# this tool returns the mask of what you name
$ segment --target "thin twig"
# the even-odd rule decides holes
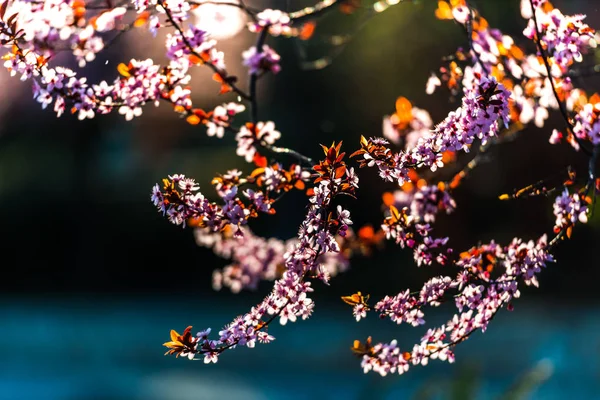
[[[479,145],[478,152],[472,160],[462,169],[454,175],[450,182],[450,189],[455,189],[466,176],[479,165],[487,160],[486,155],[487,152],[492,146],[514,140],[515,136],[524,129],[524,125],[517,123],[504,130],[499,134],[486,142],[486,144]]]
[[[305,70],[320,70],[330,65],[336,57],[340,55],[355,36],[366,26],[370,19],[393,6],[385,1],[379,1],[369,8],[365,14],[351,32],[344,35],[333,35],[327,38],[327,40],[332,46],[332,50],[326,55],[315,60],[310,61],[306,60],[306,51],[301,46],[301,41],[295,41],[297,54],[303,60],[301,63],[301,68]],[[397,4],[413,0],[400,0]]]
[[[340,4],[348,0],[324,0],[311,7],[307,7],[303,9],[289,14],[291,21],[297,23],[310,18],[314,18],[330,10],[337,4]]]
[[[249,98],[251,109],[251,120],[255,129],[258,121],[258,106],[257,83],[260,76],[258,72],[250,73],[249,82]],[[305,156],[294,150],[287,148],[273,146],[261,141],[260,145],[264,148],[272,152],[282,154],[288,154],[311,166],[315,164],[310,157]],[[263,48],[268,34],[269,27],[267,24],[261,31],[257,39],[256,48],[257,55],[259,55],[263,52]]]
[[[272,146],[263,146],[267,149],[275,153],[282,154],[287,154],[296,158],[300,161],[305,163],[306,164],[311,166],[315,165],[313,159],[298,152],[294,150],[287,148]]]

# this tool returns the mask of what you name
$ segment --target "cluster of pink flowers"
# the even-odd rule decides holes
[[[425,324],[425,306],[437,307],[443,302],[453,300],[458,312],[445,324],[438,328],[430,329],[410,351],[401,351],[396,340],[373,345],[370,337],[364,344],[356,343],[353,350],[362,356],[362,366],[365,372],[374,371],[384,376],[390,373],[403,374],[412,365],[426,365],[432,358],[454,362],[453,347],[466,339],[476,330],[485,331],[489,323],[499,310],[505,306],[512,310],[512,300],[520,296],[519,284],[539,286],[538,275],[553,258],[549,251],[559,238],[570,235],[570,229],[578,222],[586,223],[589,211],[586,199],[579,193],[571,193],[566,189],[554,202],[554,212],[556,219],[555,232],[559,235],[549,244],[545,235],[537,241],[525,242],[517,238],[504,248],[492,241],[457,255],[445,247],[448,239],[434,239],[430,236],[431,226],[422,222],[433,222],[444,201],[439,199],[440,188],[425,185],[417,189],[397,191],[393,195],[394,204],[382,227],[387,237],[404,247],[414,248],[416,264],[430,263],[438,248],[437,257],[444,256],[440,263],[452,264],[459,269],[455,279],[449,276],[433,277],[417,292],[403,291],[395,296],[387,296],[373,306],[382,318],[388,317],[397,324],[405,323],[414,326]],[[485,89],[486,72],[507,64],[514,76],[529,70],[517,64],[508,65],[501,54],[512,46],[512,40],[493,30],[481,27],[473,39],[472,55],[475,66],[465,68],[462,89],[465,93],[462,105],[458,112],[451,112],[446,120],[437,126],[429,137],[423,136],[417,143],[416,148],[428,141],[436,143],[443,149],[467,151],[475,137],[485,141],[498,134],[498,120],[502,119],[507,126],[511,118],[507,89]],[[362,155],[361,166],[377,166],[383,179],[390,180],[382,171],[392,168],[412,168],[435,165],[432,156],[424,162],[419,158],[412,162],[403,162],[402,154],[394,156],[381,139],[362,140],[362,149],[355,155]],[[544,76],[544,70],[537,61],[537,72],[528,76],[537,86],[528,85],[530,89],[543,87],[548,93],[527,99],[541,106],[558,108],[554,88]],[[493,110],[485,113],[491,117],[470,128],[469,118],[461,123],[462,110],[477,110],[476,101],[490,98],[490,94],[500,92],[504,102],[496,101]],[[579,139],[589,139],[597,119],[595,114],[596,99],[582,107],[575,119]],[[571,40],[571,52],[590,45],[589,37],[578,42],[563,36],[589,35],[590,31],[574,22],[568,27],[572,30],[558,33],[566,41]],[[470,23],[470,9],[460,4],[453,8],[453,18],[463,24]],[[365,318],[370,308],[364,301],[354,306],[353,313],[357,320]],[[510,106],[523,119],[524,109],[516,98]],[[553,58],[568,58],[568,55],[553,52],[556,46],[549,49]],[[430,79],[430,87],[438,86],[440,82],[436,76]],[[541,125],[547,116],[547,112],[536,116]],[[590,170],[591,177],[585,188],[594,184],[594,171]],[[566,82],[563,88],[570,94],[575,95]],[[547,83],[538,83],[536,74],[544,78]],[[467,127],[465,136],[456,126]],[[441,158],[440,152],[429,151],[431,155]],[[555,104],[544,103],[544,99],[553,99]],[[563,62],[561,66],[566,68],[573,61]],[[408,178],[408,172],[395,174]],[[477,91],[477,96],[469,95],[469,91]],[[578,16],[571,21],[582,21]],[[468,131],[479,131],[475,136]],[[555,11],[556,18],[563,15]],[[410,181],[403,179],[400,184]],[[451,210],[457,205],[452,203]]]
[[[163,189],[157,184],[153,187],[151,199],[158,211],[166,215],[171,223],[184,226],[188,220],[194,220],[213,231],[219,231],[230,225],[236,227],[235,235],[242,236],[243,232],[238,228],[246,224],[249,218],[256,212],[269,213],[273,200],[269,199],[263,192],[248,189],[243,192],[243,197],[250,201],[247,206],[238,195],[238,187],[234,186],[220,194],[224,203],[223,205],[212,203],[199,191],[199,187],[194,179],[177,174],[163,180]]]
[[[510,304],[511,300],[520,296],[518,285],[519,280],[523,280],[525,284],[538,284],[536,276],[553,258],[547,251],[546,237],[544,236],[536,242],[531,241],[524,244],[519,238],[503,248],[494,244],[484,245],[462,254],[460,261],[455,264],[459,269],[456,279],[446,276],[435,277],[426,282],[420,292],[412,293],[407,290],[393,297],[387,296],[376,304],[374,308],[382,317],[388,317],[397,324],[405,323],[414,326],[425,324],[423,308],[427,306],[437,307],[447,298],[446,294],[450,289],[458,292],[453,296],[458,313],[442,326],[428,330],[419,343],[414,345],[411,351],[401,352],[396,340],[389,343],[380,343],[372,346],[363,354],[362,365],[365,372],[374,371],[384,376],[390,373],[402,374],[408,370],[411,365],[427,365],[430,360],[438,359],[442,361],[454,362],[453,346],[467,338],[473,332],[477,330],[485,331],[490,321],[501,308]],[[488,261],[494,268],[505,270],[495,279],[481,280],[481,275],[476,272]],[[493,255],[493,260],[483,260],[483,255]]]
[[[186,105],[190,103],[188,90],[182,89],[181,85],[187,84],[190,78],[186,70],[178,69],[175,65],[166,73],[150,59],[144,60],[131,60],[122,70],[124,77],[116,79],[111,85],[104,81],[96,85],[89,85],[86,78],[77,78],[75,73],[70,69],[59,67],[51,68],[44,64],[36,68],[19,57],[15,57],[5,62],[12,74],[21,74],[25,76],[40,76],[40,81],[34,81],[34,97],[44,108],[54,102],[54,109],[58,116],[64,112],[68,103],[72,104],[73,112],[78,112],[78,119],[93,118],[96,113],[103,114],[109,113],[116,107],[120,113],[128,120],[141,115],[143,106],[148,103],[158,104],[159,100],[164,99],[166,91],[173,90],[173,95],[169,97],[177,104]]]
[[[267,332],[266,328],[273,318],[278,317],[281,325],[285,325],[288,321],[294,322],[299,318],[306,319],[311,315],[314,305],[308,294],[313,291],[309,282],[303,281],[303,277],[292,271],[286,271],[281,279],[276,281],[273,291],[261,303],[254,307],[247,313],[236,318],[219,332],[219,338],[215,340],[208,339],[211,329],[199,332],[196,339],[193,343],[193,347],[188,348],[189,358],[193,359],[196,354],[204,354],[204,363],[217,362],[220,354],[227,349],[232,349],[238,346],[255,347],[256,343],[271,343],[275,338]],[[265,322],[263,318],[268,318]]]
[[[247,228],[243,228],[243,237],[238,238],[218,232],[212,232],[204,228],[196,228],[195,233],[196,243],[201,246],[211,248],[215,254],[227,259],[231,259],[232,264],[226,266],[221,270],[214,270],[213,275],[213,289],[218,290],[224,287],[229,288],[233,293],[237,293],[244,289],[255,290],[262,280],[273,280],[277,277],[278,269],[283,269],[283,256],[286,252],[290,251],[294,244],[294,240],[283,241],[275,238],[263,238],[254,234]]]
[[[226,131],[236,133],[237,154],[256,167],[247,177],[236,169],[215,177],[212,182],[221,201],[209,202],[194,179],[174,174],[152,189],[151,201],[172,224],[195,227],[197,244],[207,247],[232,263],[213,273],[213,288],[227,287],[233,292],[256,288],[261,280],[275,281],[271,293],[259,304],[223,328],[216,339],[210,339],[211,328],[192,336],[190,326],[180,335],[172,330],[168,353],[193,359],[202,354],[205,363],[214,363],[225,350],[273,341],[267,327],[277,318],[281,325],[310,317],[313,309],[311,278],[328,283],[331,277],[347,269],[352,250],[387,238],[412,251],[417,266],[439,263],[455,272],[431,278],[416,293],[406,289],[393,296],[385,296],[371,309],[361,292],[342,299],[353,306],[353,317],[359,322],[372,310],[398,324],[424,325],[426,308],[453,301],[457,311],[443,326],[430,329],[410,351],[401,351],[396,340],[386,343],[356,342],[353,350],[362,356],[362,368],[383,375],[406,372],[412,365],[425,365],[432,359],[454,362],[453,348],[477,330],[484,331],[498,311],[520,296],[519,284],[538,286],[538,275],[553,258],[549,252],[562,237],[570,237],[574,224],[587,222],[593,197],[600,186],[595,177],[596,146],[600,145],[600,97],[575,88],[567,74],[597,42],[592,29],[584,23],[584,15],[565,16],[546,0],[522,0],[522,15],[530,21],[523,34],[537,43],[539,54],[526,54],[513,38],[492,27],[463,0],[438,0],[437,18],[455,20],[468,34],[468,48],[459,48],[427,83],[427,94],[443,84],[462,102],[435,127],[428,112],[414,106],[404,97],[397,98],[395,113],[383,119],[383,138],[361,138],[360,149],[353,154],[361,167],[376,167],[382,180],[402,186],[383,200],[388,210],[380,231],[360,230],[358,242],[351,228],[350,211],[333,202],[339,194],[355,197],[359,181],[354,169],[346,165],[340,143],[322,147],[326,157],[318,163],[294,150],[273,146],[282,137],[272,121],[257,120],[257,81],[267,73],[278,74],[282,58],[266,42],[273,36],[311,38],[314,22],[297,27],[298,22],[314,19],[336,6],[336,1],[325,0],[297,12],[249,9],[241,2],[224,2],[222,7],[236,7],[252,18],[248,29],[257,35],[256,45],[242,53],[242,62],[248,69],[250,85],[247,92],[236,86],[237,78],[228,74],[223,56],[211,34],[190,22],[189,12],[201,3],[182,0],[137,0],[101,5],[80,0],[0,1],[0,40],[6,50],[4,66],[11,74],[33,82],[33,97],[44,108],[52,105],[58,116],[69,110],[81,120],[116,110],[128,120],[141,115],[145,104],[169,103],[189,124],[206,126],[208,136],[223,137]],[[438,212],[452,213],[457,207],[452,191],[477,161],[477,156],[448,183],[431,184],[430,174],[454,160],[457,152],[469,152],[476,142],[488,146],[503,139],[504,133],[532,122],[541,128],[549,117],[549,109],[560,109],[567,126],[566,135],[555,129],[549,139],[554,143],[563,138],[590,156],[588,179],[582,185],[569,179],[554,203],[555,237],[548,242],[545,235],[535,242],[516,239],[504,247],[492,241],[458,254],[448,246],[449,238],[431,236]],[[111,40],[126,31],[145,26],[156,36],[158,28],[169,28],[164,45],[168,64],[160,65],[149,59],[118,64],[118,78],[94,84],[67,67],[51,65],[58,53],[68,49],[80,68],[93,61]],[[256,236],[247,225],[262,213],[275,214],[274,204],[292,189],[306,191],[309,206],[296,238],[286,241]],[[193,107],[190,68],[203,65],[209,68],[222,93],[238,96],[236,101],[225,100],[209,112]],[[275,159],[280,153],[296,158],[300,163],[284,166]],[[248,107],[251,115],[238,127],[231,122]],[[350,14],[356,6],[353,1],[341,6]],[[401,147],[397,153],[389,149],[389,141]],[[400,2],[387,2],[385,8]]]
[[[196,243],[201,246],[211,248],[216,255],[231,260],[232,263],[213,272],[213,289],[218,290],[224,287],[229,288],[234,294],[244,290],[256,290],[262,280],[273,281],[284,271],[284,255],[293,250],[299,240],[295,238],[284,241],[274,238],[264,238],[256,235],[246,227],[242,227],[243,236],[235,236],[221,232],[213,232],[204,228],[195,228]],[[349,260],[341,251],[335,252],[321,253],[316,260],[322,267],[325,275],[334,276],[349,269]],[[344,244],[344,239],[340,237],[335,237],[340,249]]]
[[[552,58],[563,70],[574,62],[581,62],[583,58],[582,53],[587,51],[587,49],[596,47],[596,43],[594,39],[593,30],[586,24],[582,22],[585,16],[581,15],[566,16],[562,14],[560,10],[555,8],[546,14],[539,5],[534,9],[540,26],[536,28],[542,32],[541,40]],[[534,39],[537,33],[535,24],[533,20],[529,20],[529,23],[523,34],[530,39]]]
[[[399,145],[402,141],[405,149],[411,148],[415,146],[419,138],[429,135],[429,131],[433,124],[429,113],[425,110],[415,107],[411,107],[410,112],[410,120],[406,126],[401,126],[401,121],[397,114],[384,117],[383,124],[383,136],[392,143]]]
[[[249,24],[249,30],[255,33],[260,32],[266,28],[268,29],[269,34],[274,36],[287,35],[291,32],[291,20],[290,15],[280,10],[266,9],[255,15],[256,21],[253,23]]]
[[[174,85],[180,86],[189,83],[190,77],[187,73],[187,69],[181,69],[174,66],[166,73],[162,74],[160,66],[154,64],[151,58],[143,61],[132,60],[127,68],[124,79],[119,79],[114,82],[112,93],[108,92],[118,102],[122,104],[119,108],[119,113],[125,116],[127,121],[142,114],[142,108],[146,103],[152,102],[157,106],[167,88],[173,88]],[[179,104],[188,105],[190,94],[188,90],[184,89],[180,89],[176,92],[182,93],[175,99]]]
[[[412,221],[419,223],[435,223],[437,212],[444,211],[448,214],[452,213],[455,209],[457,205],[454,199],[451,195],[448,190],[442,190],[438,185],[426,185],[409,191],[405,190],[397,190],[392,194],[393,198],[393,206],[400,210],[406,208],[409,212],[409,216]]]
[[[413,195],[410,207],[411,216],[418,221],[423,221],[427,223],[434,223],[436,215],[440,210],[444,210],[448,214],[454,211],[456,207],[456,203],[447,190],[442,190],[436,185],[426,185],[416,190]]]
[[[182,33],[176,30],[173,34],[168,34],[166,40],[167,57],[172,60],[178,63],[182,63],[189,67],[194,63],[190,59],[191,55],[201,55],[201,62],[210,62],[219,69],[225,70],[224,56],[223,52],[216,50],[216,40],[210,39],[208,33],[192,25],[189,29]]]
[[[409,214],[407,207],[399,211],[394,207],[391,207],[390,214],[381,226],[382,231],[384,232],[387,239],[392,239],[403,248],[407,247],[414,250],[414,258],[418,266],[425,265],[430,265],[435,261],[444,266],[448,261],[448,257],[452,254],[453,250],[446,246],[450,238],[435,238],[431,236],[432,228],[430,224],[419,222],[419,218],[423,216],[416,216]]]
[[[251,74],[257,74],[269,71],[275,74],[282,70],[279,64],[280,56],[271,48],[266,44],[262,46],[261,51],[257,51],[257,47],[252,47],[242,53],[243,60],[243,64],[248,67]]]
[[[275,124],[271,121],[266,122],[259,122],[255,125],[250,123],[241,127],[240,131],[236,134],[237,148],[237,155],[245,158],[247,162],[252,162],[257,154],[259,148],[264,145],[273,145],[281,136],[280,132],[275,129]]]
[[[245,111],[246,107],[242,104],[234,102],[230,102],[218,106],[213,110],[211,118],[206,123],[208,136],[215,136],[220,139],[224,136],[226,128],[230,127],[232,118],[236,115]]]
[[[580,111],[575,115],[574,119],[575,123],[573,127],[573,134],[581,139],[588,140],[595,146],[600,145],[600,103],[589,103],[584,105]]]
[[[561,195],[557,197],[553,206],[556,219],[554,230],[558,232],[573,226],[576,222],[587,223],[589,210],[588,205],[582,198],[579,193],[570,194],[566,187]]]
[[[478,137],[483,143],[498,134],[499,128],[499,118],[507,126],[509,122],[509,116],[508,101],[511,94],[493,78],[481,77],[475,89],[467,92],[463,98],[461,107],[454,112],[450,112],[447,118],[435,127],[431,138],[420,140],[417,146],[412,152],[413,158],[418,159],[413,164],[418,165],[422,164],[430,167],[435,171],[435,165],[439,166],[440,151],[449,150],[457,151],[461,150],[468,151],[470,144]]]
[[[88,83],[86,78],[78,78],[73,70],[62,67],[49,67],[47,61],[41,56],[32,51],[17,48],[16,52],[8,54],[4,66],[14,75],[20,74],[22,80],[37,78],[34,82],[34,97],[44,108],[54,102],[54,109],[59,117],[70,103],[74,112],[78,112],[78,119],[93,118],[96,113],[103,114],[109,113],[115,108],[129,120],[140,115],[145,104],[153,101],[156,105],[162,99],[167,98],[180,105],[190,105],[189,90],[180,87],[189,83],[190,77],[187,73],[187,67],[173,62],[166,68],[155,65],[151,59],[143,60],[131,60],[128,65],[121,64],[120,69],[122,77],[118,78],[110,85],[104,81],[96,85]],[[174,91],[170,97],[165,94],[170,91]]]
[[[22,43],[27,46],[25,50],[34,52],[46,58],[50,58],[63,49],[69,47],[81,68],[95,59],[97,53],[104,49],[105,41],[99,34],[114,31],[128,10],[124,7],[117,7],[97,12],[87,10],[83,1],[50,0],[41,2],[23,1],[13,1],[7,2],[6,16],[16,15],[16,24],[22,31]],[[0,35],[5,40],[6,34]]]
[[[198,333],[197,339],[189,340],[186,346],[182,346],[180,341],[174,341],[165,344],[174,351],[193,359],[196,354],[204,354],[205,363],[216,362],[223,351],[240,346],[254,347],[257,341],[261,343],[268,343],[274,339],[266,330],[271,321],[278,317],[281,325],[296,321],[298,318],[305,319],[311,315],[314,305],[308,294],[313,290],[306,278],[315,278],[328,282],[329,274],[319,260],[319,256],[328,252],[337,253],[340,249],[335,239],[335,235],[346,226],[352,223],[349,217],[349,212],[339,207],[336,213],[330,213],[333,199],[341,193],[353,194],[358,186],[358,181],[346,168],[339,155],[340,146],[332,146],[328,152],[326,161],[321,163],[322,169],[317,169],[319,178],[315,180],[314,194],[309,199],[310,206],[298,233],[298,241],[283,255],[284,271],[282,277],[276,281],[271,293],[248,313],[235,319],[221,330],[217,340],[207,339],[211,329]],[[178,184],[182,190],[198,188],[194,182],[179,177]],[[343,173],[335,173],[340,168],[344,168]],[[335,179],[329,178],[333,172]]]
[[[104,81],[91,85],[86,78],[79,78],[73,70],[62,67],[49,67],[49,61],[65,46],[72,48],[74,55],[80,66],[93,60],[105,44],[100,34],[112,31],[123,32],[140,22],[140,26],[146,23],[153,32],[161,26],[158,15],[163,15],[174,23],[185,21],[190,7],[189,2],[172,0],[165,1],[137,3],[141,10],[153,6],[152,14],[147,17],[140,16],[133,24],[120,24],[129,9],[122,7],[89,10],[82,0],[36,2],[12,1],[5,11],[6,16],[15,16],[14,25],[0,24],[0,37],[7,47],[12,47],[11,52],[6,55],[4,65],[12,75],[20,75],[21,80],[33,79],[34,97],[44,108],[55,101],[54,109],[59,117],[67,108],[77,112],[79,119],[93,118],[97,114],[106,114],[116,109],[129,120],[142,114],[142,107],[149,102],[158,105],[159,100],[166,100],[187,114],[191,113],[191,91],[185,86],[191,81],[187,69],[196,64],[209,64],[219,75],[225,87],[229,87],[231,79],[226,73],[223,53],[215,49],[216,41],[210,38],[208,33],[190,25],[187,29],[180,27],[166,37],[166,53],[171,62],[166,66],[157,65],[151,60],[132,60],[127,64],[121,64],[118,69],[121,75],[110,84]],[[225,126],[222,120],[209,126],[209,132],[222,136],[222,130],[217,125]]]
[[[453,61],[449,66],[440,68],[442,79],[433,74],[428,82],[426,91],[430,94],[444,81],[455,95],[460,89],[458,82],[465,88],[472,88],[479,81],[474,78],[475,74],[491,74],[508,86],[512,93],[511,114],[511,121],[526,124],[533,122],[539,127],[543,126],[549,115],[549,109],[559,109],[559,103],[548,75],[559,81],[557,90],[567,98],[566,106],[568,110],[573,110],[573,103],[570,99],[580,94],[568,78],[563,79],[572,63],[581,61],[581,55],[596,47],[596,40],[593,30],[582,22],[584,15],[565,16],[557,9],[553,9],[548,1],[533,1],[543,45],[549,53],[549,71],[536,54],[526,54],[522,48],[515,44],[514,39],[498,30],[490,28],[487,22],[475,11],[469,9],[464,2],[452,2],[452,15],[455,21],[461,24],[467,31],[469,26],[473,29],[472,46],[469,52],[474,64],[460,67]],[[524,32],[525,37],[536,40],[536,32],[530,0],[521,0],[522,16],[530,21]],[[567,140],[578,150],[580,146],[568,135]],[[559,142],[559,132],[550,140],[555,143]],[[463,56],[464,50],[459,48],[457,55]],[[475,18],[471,22],[471,10]]]
[[[449,113],[448,117],[434,128],[428,135],[420,137],[414,147],[408,151],[394,154],[384,146],[389,143],[383,139],[372,139],[363,143],[363,151],[359,154],[363,156],[361,166],[377,166],[383,179],[391,182],[396,181],[401,185],[408,181],[408,168],[423,167],[428,167],[433,171],[444,165],[442,159],[444,151],[468,151],[471,144],[478,138],[484,143],[498,133],[499,127],[499,119],[508,125],[508,101],[511,94],[494,78],[480,77],[479,84],[472,90],[466,92],[463,98],[461,107]]]

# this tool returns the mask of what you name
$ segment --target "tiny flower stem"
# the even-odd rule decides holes
[[[557,233],[555,237],[549,242],[547,247],[548,249],[552,249],[554,247],[563,239],[566,234],[567,229],[563,229]]]

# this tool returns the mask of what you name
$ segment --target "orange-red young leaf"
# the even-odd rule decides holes
[[[145,12],[140,13],[136,19],[133,24],[133,26],[137,28],[140,27],[144,26],[147,22],[151,14],[147,11],[143,11]]]
[[[351,348],[352,352],[359,356],[369,355],[373,355],[372,337],[368,337],[364,344],[358,340],[353,341],[353,345]]]
[[[382,200],[384,205],[387,207],[389,207],[393,205],[395,201],[395,197],[393,193],[389,192],[385,192],[382,196]]]
[[[0,6],[0,19],[4,20],[4,17],[7,9],[8,3],[8,1],[4,1]]]
[[[310,21],[306,23],[300,28],[299,38],[304,41],[310,39],[313,35],[315,31],[316,26],[316,22],[312,21]]]
[[[188,60],[193,64],[199,65],[204,63],[204,61],[199,57],[193,54],[191,54],[188,56]]]
[[[189,115],[186,119],[187,122],[192,125],[197,125],[200,123],[200,119],[197,115],[193,114],[191,115]]]
[[[361,227],[358,232],[358,237],[363,240],[370,240],[375,236],[375,232],[373,227],[370,225],[366,225],[362,227]]]
[[[357,304],[367,305],[367,302],[370,296],[371,295],[364,295],[364,297],[360,291],[356,293],[349,296],[342,296],[341,299],[346,303],[352,306],[359,305]]]
[[[337,168],[336,169],[335,174],[335,178],[338,179],[342,177],[346,172],[346,166],[341,166]]]
[[[125,77],[130,77],[131,75],[129,66],[123,63],[120,63],[117,67],[117,69],[120,74]]]
[[[446,1],[440,0],[438,2],[438,7],[435,11],[435,15],[437,19],[444,20],[453,19],[452,10],[451,6]]]
[[[267,158],[266,157],[259,154],[260,153],[255,153],[253,159],[254,164],[259,167],[266,167],[268,164]]]

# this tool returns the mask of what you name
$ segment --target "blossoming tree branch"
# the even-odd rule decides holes
[[[209,136],[235,135],[237,155],[248,161],[248,171],[230,170],[217,175],[211,182],[220,200],[214,203],[207,199],[194,179],[178,174],[170,175],[152,189],[151,200],[170,223],[193,228],[198,244],[209,248],[232,263],[213,274],[214,289],[254,290],[262,280],[273,281],[273,290],[260,302],[215,333],[209,327],[193,335],[191,326],[180,334],[172,329],[167,353],[212,363],[230,350],[274,341],[271,326],[276,320],[282,325],[310,317],[314,309],[312,281],[326,282],[348,268],[352,255],[375,252],[386,239],[412,252],[417,267],[444,264],[447,275],[431,277],[420,289],[404,288],[371,304],[367,287],[343,297],[358,322],[372,312],[394,323],[419,327],[426,324],[427,309],[446,303],[455,304],[456,312],[441,326],[430,326],[417,344],[379,343],[371,338],[356,341],[350,349],[360,356],[363,372],[404,373],[412,366],[428,364],[430,360],[455,361],[454,348],[477,331],[485,331],[499,310],[510,309],[524,284],[538,286],[538,276],[553,260],[552,251],[563,239],[569,238],[576,224],[586,223],[600,185],[595,173],[600,137],[600,95],[574,85],[571,77],[582,73],[584,57],[599,39],[581,15],[565,15],[546,0],[522,0],[523,36],[513,38],[492,27],[473,5],[464,0],[438,0],[435,15],[440,20],[451,20],[465,35],[464,46],[454,51],[423,85],[428,94],[441,89],[461,104],[435,125],[427,112],[401,96],[396,102],[394,113],[383,118],[383,131],[350,144],[351,156],[342,151],[342,142],[322,147],[323,155],[318,161],[278,144],[285,142],[274,121],[261,121],[257,96],[261,76],[278,73],[285,64],[270,44],[273,40],[310,40],[321,16],[327,13],[362,13],[364,21],[401,3],[410,8],[410,0],[325,0],[295,12],[253,8],[244,1],[126,0],[4,0],[0,2],[0,39],[4,48],[4,66],[10,75],[32,82],[35,100],[44,108],[51,107],[58,116],[68,111],[81,120],[116,111],[128,120],[141,116],[144,107],[166,103],[189,124],[203,126]],[[555,225],[535,240],[514,239],[511,243],[481,243],[469,249],[454,250],[451,238],[437,236],[434,229],[438,213],[450,213],[458,207],[453,196],[490,147],[518,136],[530,123],[543,128],[550,113],[561,115],[564,125],[546,132],[552,144],[569,146],[589,163],[588,171],[565,170],[560,179],[542,180],[498,197],[502,200],[535,196],[552,196]],[[118,65],[114,80],[93,83],[72,69],[54,64],[57,54],[70,52],[80,67],[95,60],[98,53],[132,29],[148,29],[154,36],[160,30],[166,31],[164,63],[133,59]],[[237,78],[229,73],[216,39],[193,23],[190,12],[208,5],[237,8],[249,17],[248,30],[256,35],[256,45],[241,53],[249,78],[248,88],[239,87]],[[359,182],[358,169],[375,168],[382,179],[397,189],[382,196],[386,212],[377,230],[367,226],[353,231],[350,211],[337,204],[340,196],[355,197]],[[307,212],[295,238],[285,241],[257,236],[247,226],[251,219],[274,213],[287,192],[298,190],[307,193]],[[214,75],[215,94],[223,98],[223,105],[207,111],[193,105],[190,69],[209,68]],[[449,181],[436,181],[436,171],[456,162],[459,152],[474,152],[476,156]],[[332,54],[312,66],[318,68],[333,60]]]

